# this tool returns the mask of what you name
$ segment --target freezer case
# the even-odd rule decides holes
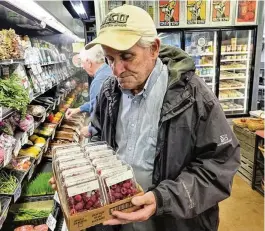
[[[251,69],[253,46],[253,30],[227,30],[221,32],[222,39],[221,48],[220,71],[219,94],[219,98],[222,107],[226,115],[246,114],[249,110],[248,106],[249,104],[249,90],[250,86]]]
[[[189,31],[185,33],[185,50],[193,59],[195,63],[196,68],[196,72],[206,83],[214,93],[216,89],[216,68],[217,46],[217,31],[210,31],[206,32],[200,31]]]
[[[181,33],[177,32],[158,32],[158,36],[160,39],[162,44],[164,44],[179,47],[177,48],[181,48]]]

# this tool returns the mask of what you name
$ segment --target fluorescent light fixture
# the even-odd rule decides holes
[[[70,2],[72,6],[81,19],[87,19],[88,17],[84,8],[83,3],[79,0],[70,0]]]
[[[86,40],[79,37],[61,23],[54,17],[48,12],[35,2],[36,1],[30,0],[25,1],[19,0],[6,0],[7,2],[21,10],[34,17],[34,18],[38,19],[56,30],[60,32],[69,36],[76,41],[83,42]]]

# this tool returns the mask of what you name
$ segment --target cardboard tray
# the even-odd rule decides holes
[[[95,225],[103,223],[103,222],[113,218],[113,216],[111,215],[113,211],[132,212],[137,210],[141,207],[137,206],[134,206],[131,202],[132,197],[107,205],[104,206],[100,208],[89,211],[86,211],[71,215],[68,212],[67,203],[64,197],[63,198],[63,193],[61,189],[57,185],[57,190],[65,220],[68,230],[75,231],[80,231]],[[144,193],[142,189],[138,184],[138,188],[140,192],[133,197],[140,196],[144,194]],[[53,170],[56,183],[58,185],[57,175],[53,164]]]

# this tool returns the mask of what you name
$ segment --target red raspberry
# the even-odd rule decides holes
[[[115,185],[113,185],[112,184],[111,189],[116,189],[117,187],[116,183]]]
[[[119,186],[118,185],[114,191],[117,193],[120,193],[121,191],[121,187]]]
[[[100,201],[97,201],[93,206],[94,208],[98,208],[102,206],[101,205]]]
[[[127,193],[127,188],[121,188],[121,193],[124,195],[128,194]]]
[[[137,189],[133,188],[130,190],[132,191],[132,195],[138,194],[136,193],[138,192]]]
[[[130,183],[123,183],[123,187],[128,189],[132,186],[131,185]]]
[[[132,194],[132,190],[131,189],[127,189],[127,192],[129,195]]]
[[[71,209],[70,211],[70,215],[72,215],[76,213],[76,210],[75,209]]]
[[[69,205],[72,206],[74,205],[74,201],[73,197],[69,197],[71,198],[68,198]]]
[[[121,199],[123,197],[121,193],[115,193],[114,192],[113,197],[115,197],[115,199]]]
[[[88,201],[86,204],[85,208],[89,210],[93,205],[93,202],[92,201]]]
[[[94,204],[97,200],[97,199],[96,195],[92,195],[90,199]]]
[[[76,195],[75,197],[74,195],[74,200],[77,202],[81,202],[82,200],[82,199],[81,195]]]

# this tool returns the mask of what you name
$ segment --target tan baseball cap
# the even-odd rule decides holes
[[[85,49],[88,49],[97,44],[105,45],[112,48],[116,50],[127,50],[134,46],[142,36],[147,37],[152,37],[157,36],[156,28],[152,18],[146,11],[138,7],[131,5],[124,4],[124,5],[116,8],[109,12],[102,23],[100,29],[99,33],[97,38],[96,38],[85,46]]]

